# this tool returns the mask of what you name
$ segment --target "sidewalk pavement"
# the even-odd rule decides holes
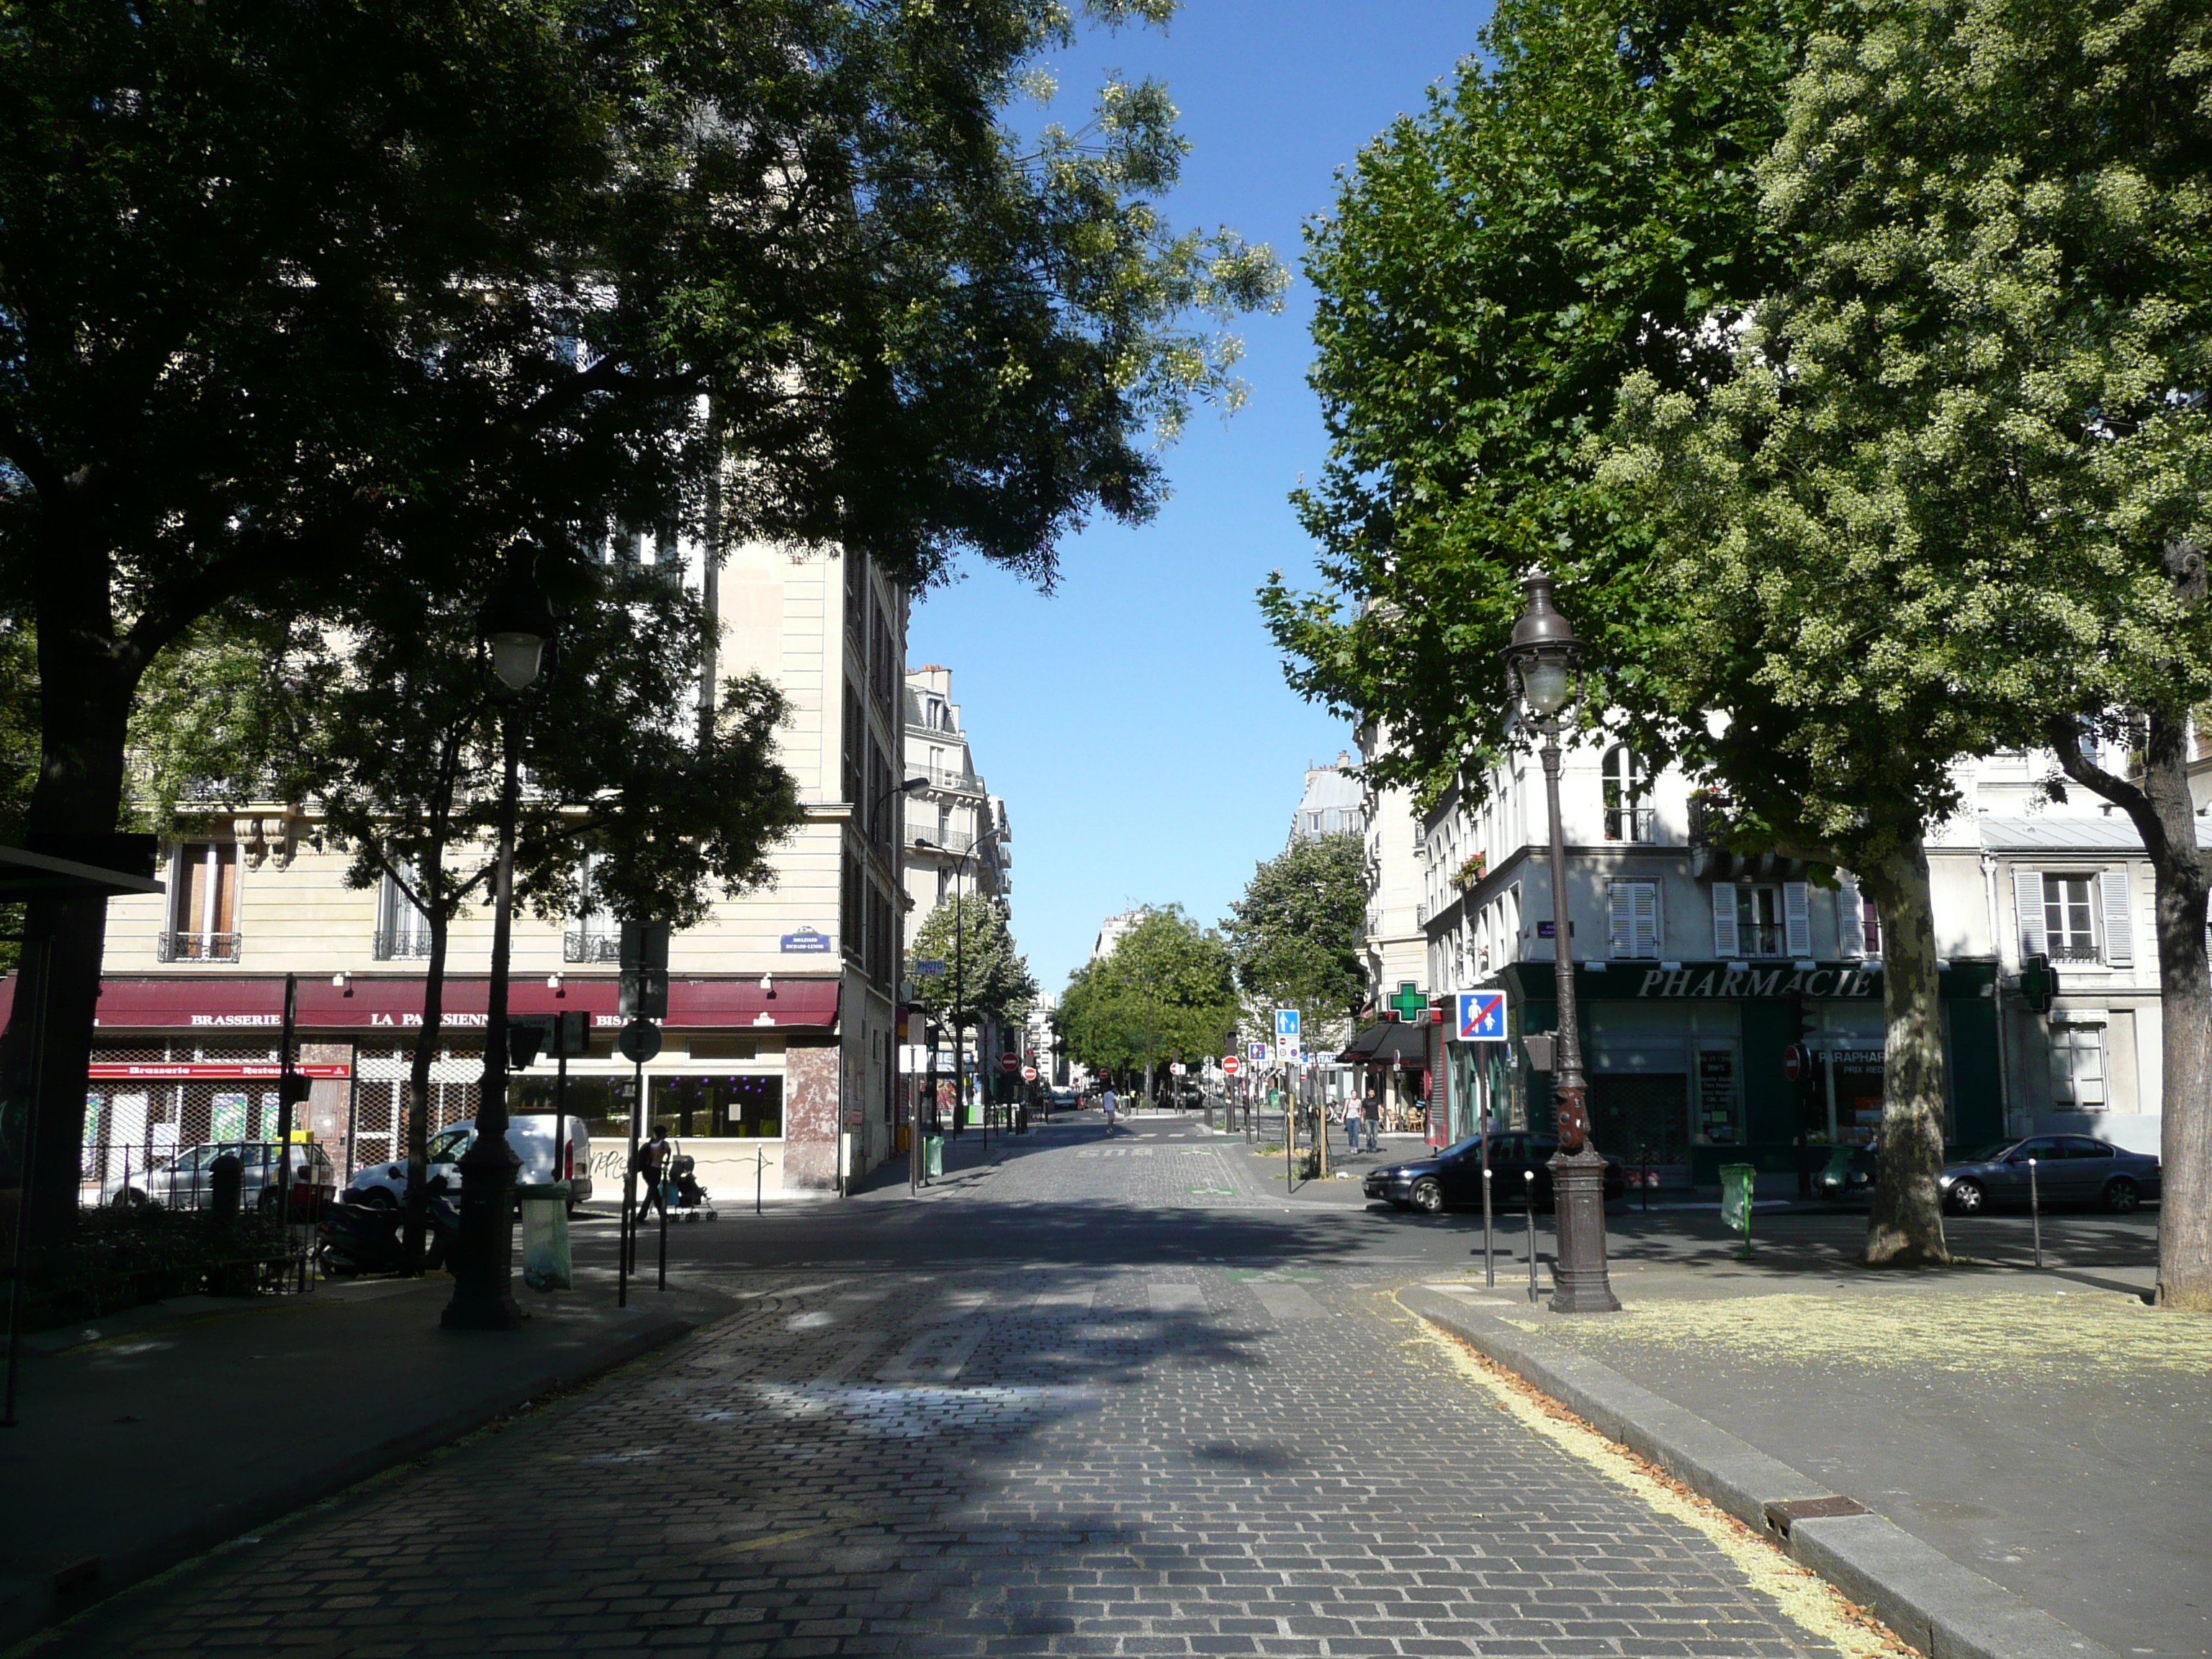
[[[2134,1291],[2081,1283],[2081,1276],[1992,1266],[1913,1273],[1875,1273],[1805,1257],[1714,1267],[1656,1254],[1614,1264],[1623,1315],[1559,1316],[1528,1302],[1503,1271],[1495,1291],[1473,1281],[1408,1290],[1406,1303],[1756,1526],[1771,1501],[1839,1494],[1873,1514],[1796,1520],[1787,1547],[1927,1651],[2030,1659],[2084,1659],[2100,1643],[2121,1654],[2212,1655],[2212,1582],[2204,1571],[2204,1540],[2212,1530],[2212,1318],[2152,1310]]]
[[[302,1296],[236,1301],[189,1297],[26,1339],[16,1427],[0,1435],[0,1647],[123,1588],[356,1483],[374,1479],[545,1396],[580,1383],[672,1340],[735,1305],[708,1291],[633,1290],[629,1310],[616,1309],[612,1273],[579,1268],[577,1291],[544,1295],[517,1286],[530,1321],[517,1333],[453,1333],[438,1328],[439,1313],[453,1291],[449,1278],[325,1284]]]

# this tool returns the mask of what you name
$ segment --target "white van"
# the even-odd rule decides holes
[[[572,1210],[592,1197],[591,1146],[586,1124],[574,1115],[567,1118],[567,1156],[557,1171],[554,1158],[555,1115],[530,1114],[511,1117],[505,1138],[521,1162],[516,1175],[518,1183],[540,1184],[564,1177],[571,1182],[568,1208]],[[391,1205],[404,1203],[407,1188],[407,1170],[404,1161],[368,1165],[355,1173],[346,1196],[349,1202]],[[431,1137],[426,1147],[429,1176],[445,1176],[448,1193],[458,1192],[463,1180],[455,1164],[474,1142],[475,1121],[459,1120]]]

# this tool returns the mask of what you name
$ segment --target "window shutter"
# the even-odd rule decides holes
[[[1845,876],[1840,878],[1836,897],[1839,955],[1847,959],[1861,958],[1866,955],[1866,946],[1863,896],[1856,881]]]
[[[1634,890],[1638,884],[1616,880],[1609,883],[1609,951],[1615,958],[1635,956],[1633,924]]]
[[[1809,883],[1790,882],[1783,885],[1785,951],[1788,955],[1801,959],[1810,956],[1812,950],[1809,916]]]
[[[1712,889],[1714,939],[1717,957],[1731,960],[1739,955],[1735,889],[1731,884],[1716,883]]]
[[[2023,963],[2030,957],[2048,954],[2044,908],[2044,883],[2040,872],[2016,868],[2014,874],[2015,900],[2017,912],[2021,953]]]
[[[1657,903],[1659,889],[1656,882],[1631,883],[1632,903],[1632,956],[1654,959],[1659,955]]]
[[[2107,966],[2130,966],[2133,961],[2130,872],[2125,867],[2101,872],[2100,878],[2105,938],[2105,959]]]

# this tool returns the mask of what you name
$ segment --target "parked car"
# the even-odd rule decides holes
[[[584,1120],[573,1115],[567,1119],[567,1156],[556,1177],[553,1152],[556,1117],[550,1114],[526,1114],[511,1117],[506,1138],[521,1161],[516,1177],[520,1182],[543,1183],[559,1178],[570,1181],[569,1209],[590,1200],[592,1194],[590,1138]],[[346,1194],[349,1202],[392,1205],[404,1203],[407,1189],[407,1165],[404,1161],[368,1164],[356,1173]],[[445,1176],[448,1192],[458,1194],[463,1181],[457,1164],[474,1142],[475,1120],[460,1120],[430,1138],[426,1150],[429,1177]]]
[[[1367,1199],[1433,1214],[1449,1208],[1480,1207],[1482,1202],[1483,1136],[1471,1136],[1431,1157],[1376,1169],[1366,1175],[1363,1189]],[[1500,1132],[1488,1137],[1494,1208],[1519,1208],[1525,1201],[1526,1174],[1534,1171],[1534,1200],[1540,1209],[1552,1206],[1552,1177],[1547,1163],[1559,1150],[1556,1137],[1518,1132]],[[1604,1196],[1608,1202],[1622,1199],[1626,1192],[1626,1171],[1620,1158],[1605,1158]]]
[[[285,1147],[281,1141],[234,1141],[197,1145],[124,1178],[112,1176],[102,1184],[101,1202],[121,1205],[151,1203],[178,1209],[208,1209],[213,1202],[212,1164],[223,1154],[237,1155],[242,1164],[242,1208],[276,1211]],[[333,1199],[337,1189],[335,1166],[320,1145],[301,1141],[291,1146],[292,1212],[304,1218]]]
[[[1966,1216],[1998,1206],[2027,1206],[2030,1198],[2030,1159],[2035,1160],[2035,1186],[2041,1202],[2052,1205],[2094,1204],[2115,1213],[2126,1213],[2160,1194],[2160,1164],[2157,1155],[2129,1152],[2087,1136],[2061,1134],[2001,1141],[1946,1164],[1939,1177],[1939,1188],[1948,1209]]]

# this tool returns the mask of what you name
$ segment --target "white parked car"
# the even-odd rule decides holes
[[[567,1155],[556,1170],[554,1155],[555,1115],[550,1114],[518,1115],[510,1120],[506,1139],[521,1162],[516,1178],[519,1183],[542,1184],[559,1178],[570,1181],[570,1210],[592,1197],[591,1144],[586,1123],[576,1115],[567,1118]],[[345,1197],[350,1202],[389,1205],[404,1204],[407,1188],[407,1167],[404,1160],[367,1165],[355,1174]],[[476,1122],[471,1119],[459,1121],[431,1137],[426,1148],[429,1177],[444,1176],[448,1194],[457,1194],[463,1182],[456,1164],[473,1143]]]

